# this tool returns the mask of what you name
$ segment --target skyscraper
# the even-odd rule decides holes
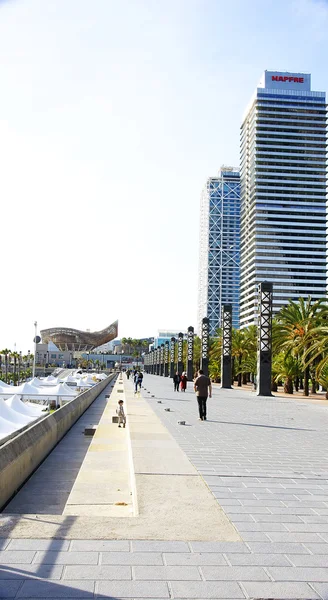
[[[222,166],[218,177],[209,177],[201,196],[200,226],[199,292],[198,309],[199,326],[203,317],[209,317],[209,331],[211,336],[216,335],[217,328],[220,327],[222,303],[232,303],[232,321],[233,327],[239,327],[239,301],[240,221],[240,180],[239,169],[231,167]]]
[[[327,271],[326,246],[327,211],[326,206],[326,148],[327,144],[326,105],[325,92],[311,91],[311,78],[310,74],[266,71],[252,98],[241,128],[241,261],[240,322],[241,328],[257,321],[257,296],[258,284],[265,280],[273,282],[273,307],[276,312],[291,299],[296,300],[311,295],[314,300],[325,296]]]

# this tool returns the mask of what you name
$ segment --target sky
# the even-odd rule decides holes
[[[96,331],[119,319],[119,337],[143,337],[156,335],[158,329],[186,330],[189,325],[197,326],[199,208],[200,195],[207,178],[217,174],[222,164],[239,166],[239,132],[242,116],[264,69],[312,73],[312,90],[328,90],[328,1],[317,0],[179,0],[0,0],[0,240],[1,256],[0,347],[33,352],[34,320],[40,329],[57,326]]]

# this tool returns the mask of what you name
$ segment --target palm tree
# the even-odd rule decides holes
[[[17,361],[19,364],[20,359],[20,355],[18,352],[14,352],[10,354],[12,355],[11,356],[14,360],[14,367],[13,376],[14,386],[16,383],[16,377],[17,365]]]
[[[6,348],[1,351],[2,356],[3,354],[5,358],[5,381],[7,384],[8,376],[8,363],[9,357],[11,353],[11,350],[7,348]]]
[[[242,374],[241,367],[243,358],[248,354],[247,350],[247,346],[245,344],[245,340],[246,342],[244,331],[237,329],[232,329],[232,360],[235,367],[235,360],[237,360],[236,368],[237,372],[238,382],[238,387],[241,387],[242,383]]]
[[[273,342],[275,347],[279,344],[280,349],[293,356],[298,358],[302,361],[304,377],[304,395],[309,396],[309,387],[310,365],[312,365],[316,355],[312,350],[312,344],[315,339],[317,330],[325,324],[327,316],[327,310],[326,299],[321,299],[313,302],[310,295],[306,300],[303,298],[299,298],[298,302],[290,300],[288,305],[284,306],[277,315],[275,321],[275,325],[273,329]]]
[[[296,378],[300,373],[302,366],[299,360],[290,354],[288,354],[281,352],[273,358],[272,370],[275,374],[273,379],[277,383],[281,378],[284,382],[284,392],[289,394],[293,394],[293,383]]]
[[[325,387],[326,392],[325,396],[327,400],[328,398],[328,362],[326,362],[322,367],[319,373],[317,373],[317,380],[321,386],[322,385],[324,389]]]

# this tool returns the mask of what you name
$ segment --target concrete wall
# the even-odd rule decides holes
[[[112,373],[108,378],[89,389],[64,406],[35,424],[0,447],[0,509],[2,508],[51,451],[78,419],[99,395],[117,375]]]

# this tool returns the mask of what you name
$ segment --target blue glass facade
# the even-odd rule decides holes
[[[208,179],[201,199],[201,214],[199,284],[199,296],[198,311],[199,325],[202,318],[208,316],[210,323],[210,335],[215,336],[221,324],[221,306],[226,303],[232,304],[232,315],[233,327],[239,328],[239,298],[240,276],[240,177],[238,169],[222,167],[219,177],[212,177]]]

